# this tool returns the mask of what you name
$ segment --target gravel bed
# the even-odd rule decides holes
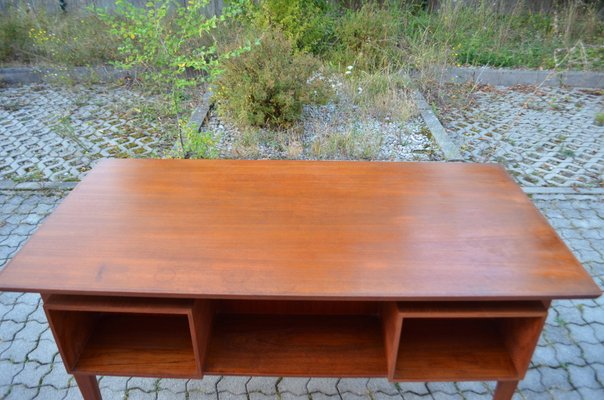
[[[360,159],[390,161],[438,161],[443,159],[442,153],[430,136],[430,132],[420,116],[416,116],[404,122],[386,119],[379,119],[365,113],[338,93],[337,101],[326,105],[305,105],[301,121],[291,128],[280,131],[260,129],[252,133],[243,131],[219,116],[213,108],[202,130],[212,134],[217,143],[220,158],[296,159],[308,160],[319,159]],[[261,138],[254,142],[252,151],[241,151],[242,136]]]

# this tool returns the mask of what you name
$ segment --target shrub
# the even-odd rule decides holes
[[[273,28],[280,29],[296,46],[300,50],[320,54],[329,48],[334,39],[335,11],[334,7],[326,0],[264,0],[259,6],[254,16],[255,23],[260,29]]]
[[[99,15],[111,28],[111,32],[118,41],[119,45],[118,49],[124,59],[117,66],[128,69],[134,67],[143,68],[147,78],[159,85],[165,85],[171,89],[194,85],[207,76],[212,74],[217,63],[215,46],[211,43],[206,43],[209,34],[217,25],[218,17],[214,16],[208,18],[204,14],[204,8],[209,0],[187,0],[187,7],[177,5],[171,0],[158,0],[150,1],[143,7],[138,7],[125,0],[116,0],[116,10],[112,13],[100,10]]]
[[[221,67],[222,73],[215,82],[214,96],[218,103],[218,112],[242,126],[288,126],[300,118],[304,104],[321,103],[327,101],[331,94],[330,89],[325,80],[319,73],[320,63],[312,56],[295,51],[291,41],[278,31],[271,31],[266,33],[250,51],[224,60]]]
[[[386,68],[392,68],[400,64],[402,60],[402,55],[399,43],[399,23],[394,9],[390,9],[371,3],[366,3],[357,11],[349,11],[342,19],[336,30],[339,44],[332,56],[332,60],[341,65],[347,66],[352,65],[356,70],[370,72]]]
[[[194,129],[185,129],[185,137],[186,141],[185,146],[185,157],[195,159],[211,159],[219,157],[219,152],[217,146],[219,141],[211,132],[205,131],[196,132]]]
[[[221,16],[206,16],[205,9],[209,0],[187,0],[185,6],[172,0],[153,0],[138,8],[127,0],[115,0],[116,8],[114,12],[99,11],[99,15],[111,28],[111,32],[119,42],[118,50],[123,59],[115,64],[125,69],[136,68],[142,69],[148,88],[158,90],[167,94],[171,102],[171,110],[176,119],[176,123],[183,155],[188,151],[190,156],[203,157],[213,157],[212,149],[215,144],[208,135],[193,135],[184,128],[185,124],[180,121],[180,115],[187,110],[182,106],[188,94],[187,89],[209,80],[219,72],[220,57],[231,57],[245,50],[241,48],[219,55],[212,34],[220,22],[226,21],[234,16],[234,10],[226,8]]]

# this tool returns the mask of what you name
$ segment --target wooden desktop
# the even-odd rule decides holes
[[[502,168],[494,165],[469,164],[261,161],[107,160],[100,162],[70,194],[0,274],[0,289],[42,293],[46,314],[67,371],[73,374],[86,400],[101,399],[95,375],[200,378],[204,375],[233,375],[385,377],[392,381],[497,380],[496,400],[510,399],[519,380],[524,377],[552,299],[595,298],[602,292],[542,216]]]

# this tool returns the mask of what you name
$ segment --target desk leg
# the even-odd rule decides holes
[[[498,381],[494,395],[493,400],[511,400],[519,381]]]
[[[102,400],[97,380],[95,375],[79,374],[73,374],[84,400]]]

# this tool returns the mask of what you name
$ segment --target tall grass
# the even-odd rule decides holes
[[[0,15],[0,64],[55,64],[69,66],[79,66],[104,64],[117,58],[117,42],[111,38],[108,27],[93,13],[86,10],[76,10],[66,13],[48,13],[42,9],[38,10],[29,7],[23,2],[21,6],[11,7]]]
[[[279,25],[286,35],[300,36],[299,30],[307,31],[311,22],[316,20],[329,22],[312,24],[312,44],[302,43],[301,49],[328,48],[326,54],[321,54],[324,60],[343,70],[350,65],[366,72],[407,68],[422,71],[433,70],[435,65],[486,65],[496,67],[561,68],[604,70],[604,22],[597,14],[595,3],[576,0],[562,2],[548,13],[530,11],[521,0],[510,10],[501,14],[497,2],[490,0],[475,0],[471,7],[464,1],[442,0],[438,10],[431,11],[421,7],[419,1],[321,1],[331,7],[313,7],[313,13],[326,12],[325,18],[315,15],[313,20],[287,19],[288,23]],[[52,14],[28,8],[23,1],[21,7],[14,7],[0,15],[0,63],[57,63],[65,65],[80,65],[104,63],[118,57],[116,49],[118,44],[110,36],[106,25],[93,14],[85,11]],[[272,4],[288,11],[287,2],[273,0]],[[320,43],[319,38],[329,43]]]
[[[578,45],[604,49],[604,22],[598,18],[595,6],[586,5],[580,1],[570,1],[559,7],[550,13],[530,12],[521,0],[507,13],[499,13],[495,2],[484,0],[477,0],[472,8],[459,1],[444,0],[437,12],[403,10],[402,34],[413,56],[412,63],[418,61],[416,51],[426,49],[433,50],[435,47],[450,57],[449,62],[464,65],[487,65],[497,67],[560,68],[569,67],[569,58],[562,55],[572,53],[574,47]],[[604,65],[595,53],[593,57],[586,57],[581,68],[603,69]]]

